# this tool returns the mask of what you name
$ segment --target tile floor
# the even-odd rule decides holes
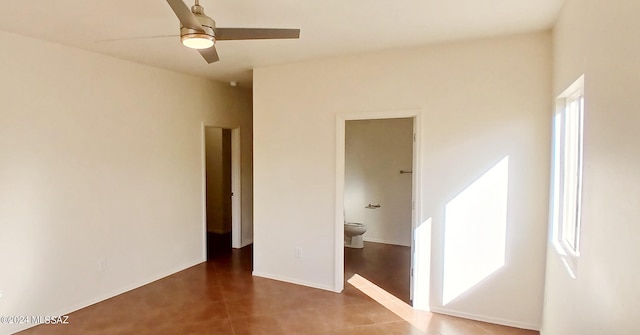
[[[345,279],[348,279],[357,274],[367,279],[394,296],[408,304],[411,304],[410,297],[410,270],[411,260],[410,247],[368,242],[364,241],[365,247],[361,249],[345,248]]]
[[[80,334],[84,335],[99,334],[227,334],[231,335],[252,334],[316,334],[419,335],[533,335],[537,332],[511,328],[412,310],[405,302],[389,294],[362,276],[353,276],[341,294],[289,284],[252,276],[251,246],[231,252],[158,281],[70,314],[68,325],[43,325],[23,331],[21,335],[36,334]]]

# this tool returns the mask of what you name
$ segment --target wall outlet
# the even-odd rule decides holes
[[[1,292],[0,290],[0,298],[2,298],[3,294],[2,290]]]
[[[302,259],[302,253],[300,248],[295,248],[294,251],[294,257],[298,259]]]
[[[102,258],[98,260],[98,270],[99,272],[103,272],[107,270],[107,262],[106,258]]]

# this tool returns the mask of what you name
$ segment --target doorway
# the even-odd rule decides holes
[[[355,275],[363,277],[409,305],[411,298],[410,286],[411,258],[412,201],[413,135],[414,131],[413,118],[388,118],[384,119],[346,120],[345,127],[344,218],[347,223],[362,223],[367,231],[356,239],[362,239],[364,243],[348,243],[349,238],[345,238],[345,279],[349,280]]]
[[[380,250],[396,249],[396,245],[406,245],[395,255],[399,255],[407,266],[401,278],[401,285],[408,286],[408,296],[400,299],[411,302],[414,308],[427,309],[429,285],[428,277],[430,262],[428,253],[420,252],[421,260],[417,259],[416,252],[426,248],[429,242],[416,235],[416,228],[421,217],[419,204],[420,194],[418,187],[420,178],[420,110],[415,110],[396,111],[338,115],[336,127],[336,174],[335,251],[336,255],[335,264],[335,291],[340,293],[345,287],[345,280],[350,281],[345,275],[345,256],[353,258],[351,250],[345,251],[344,242],[344,221],[356,221],[358,217],[352,217],[347,212],[347,203],[353,200],[352,196],[346,194],[347,181],[346,160],[346,136],[347,126],[350,121],[364,121],[373,122],[378,120],[397,119],[405,119],[411,123],[409,135],[411,159],[408,166],[397,166],[393,168],[395,172],[393,178],[399,181],[403,180],[410,185],[410,195],[402,201],[407,207],[409,212],[404,231],[400,227],[400,235],[380,238],[380,229],[394,233],[394,228],[390,226],[384,227],[372,227],[372,232],[379,231],[368,238],[364,233],[365,249],[369,243],[377,243],[369,251],[376,253]],[[356,203],[359,211],[366,213],[362,217],[363,221],[367,220],[366,215],[375,216],[374,212],[380,210],[386,204],[373,199],[361,204]],[[426,274],[417,279],[416,273]],[[366,188],[360,188],[360,192],[365,192]],[[354,275],[350,269],[349,277]],[[420,291],[419,297],[415,294]],[[384,259],[379,260],[384,263]]]
[[[232,248],[238,248],[240,244],[241,229],[240,216],[240,156],[239,129],[231,129],[209,126],[203,126],[204,170],[204,208],[206,258],[210,259],[218,255],[228,253]]]

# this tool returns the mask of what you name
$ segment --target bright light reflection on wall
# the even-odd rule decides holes
[[[508,155],[448,203],[445,208],[444,269],[443,292],[443,305],[446,305],[474,286],[500,268],[505,264],[506,229],[508,185]]]
[[[432,218],[430,217],[419,225],[415,230],[414,235],[415,242],[414,245],[415,251],[413,261],[414,276],[413,280],[413,307],[425,311],[429,310],[430,267],[431,251],[431,242]]]

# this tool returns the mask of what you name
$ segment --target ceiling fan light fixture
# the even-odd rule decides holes
[[[196,49],[207,49],[212,47],[215,43],[214,37],[207,34],[201,33],[193,33],[191,34],[186,34],[181,36],[181,41],[183,45],[189,48]]]
[[[215,47],[216,40],[238,40],[261,39],[298,39],[300,34],[300,29],[256,28],[217,28],[214,20],[204,14],[204,8],[199,4],[199,0],[194,0],[195,4],[190,8],[185,4],[184,0],[166,0],[180,22],[180,31],[181,43],[188,48],[199,49],[199,54],[210,64],[220,60]]]

